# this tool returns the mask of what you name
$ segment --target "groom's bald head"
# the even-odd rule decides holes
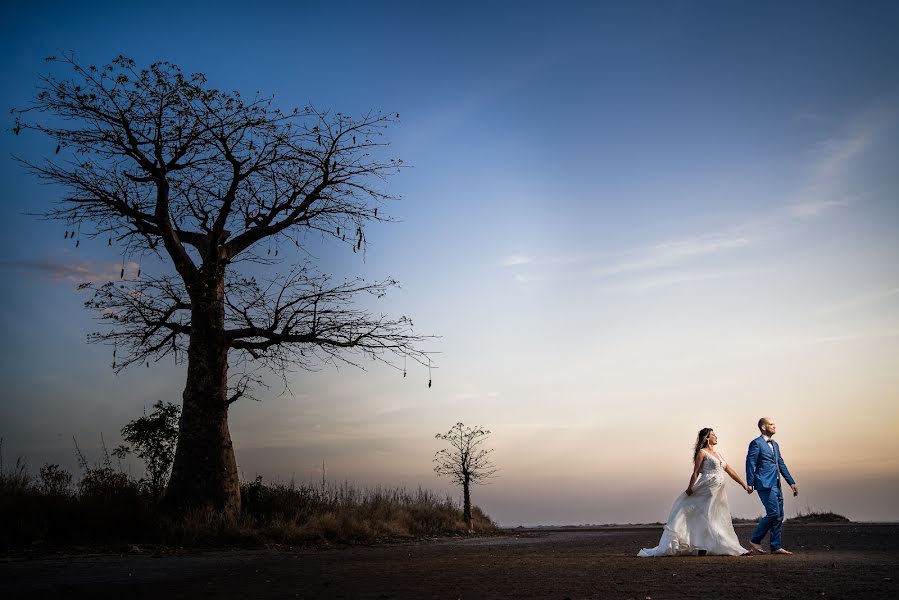
[[[774,423],[771,418],[767,417],[762,417],[758,422],[758,428],[762,433],[770,436],[774,434]]]

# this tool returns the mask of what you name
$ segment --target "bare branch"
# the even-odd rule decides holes
[[[451,445],[453,449],[442,449],[437,452],[433,461],[436,463],[434,469],[439,475],[449,476],[453,482],[467,487],[469,483],[482,484],[494,477],[498,470],[492,462],[490,455],[494,450],[480,448],[480,444],[490,435],[490,431],[481,427],[466,427],[463,423],[459,422],[448,431],[435,437]]]
[[[107,326],[106,330],[90,334],[87,339],[93,343],[103,343],[113,346],[113,369],[117,372],[136,363],[148,363],[151,359],[155,362],[172,353],[177,363],[184,357],[190,332],[190,315],[191,305],[183,286],[176,278],[170,277],[124,280],[120,282],[108,282],[96,285],[90,282],[80,285],[80,289],[93,291],[93,296],[85,302],[85,307],[97,311],[99,315],[98,319]]]
[[[308,266],[298,266],[285,275],[262,284],[254,278],[230,280],[227,285],[226,329],[225,336],[232,348],[246,353],[269,368],[282,374],[296,367],[312,369],[318,364],[337,362],[362,366],[351,357],[367,357],[400,369],[392,360],[398,357],[408,357],[424,365],[428,360],[427,353],[418,349],[416,344],[431,338],[414,334],[411,320],[406,317],[391,320],[383,315],[377,316],[353,307],[354,302],[366,296],[383,297],[397,282],[390,280],[370,283],[358,278],[337,283],[310,270]]]
[[[113,344],[116,370],[172,354],[180,361],[193,332],[224,345],[232,364],[241,365],[225,400],[228,404],[248,395],[251,385],[263,382],[255,367],[261,365],[282,375],[294,368],[313,369],[325,363],[362,365],[361,357],[389,363],[401,356],[429,365],[430,361],[417,345],[428,338],[413,333],[410,319],[375,315],[355,307],[354,300],[367,296],[382,297],[396,282],[390,279],[373,283],[352,279],[337,284],[302,267],[262,284],[238,271],[236,265],[251,262],[273,263],[259,249],[290,243],[302,251],[310,233],[320,234],[360,253],[365,252],[367,223],[391,220],[382,209],[393,197],[380,187],[389,175],[403,167],[402,161],[385,156],[384,131],[398,119],[376,111],[354,117],[308,107],[284,112],[268,97],[247,97],[209,87],[203,74],[184,74],[178,66],[162,61],[140,70],[132,59],[120,56],[104,67],[80,65],[71,54],[51,60],[69,70],[70,77],[42,76],[35,99],[26,108],[14,111],[18,129],[48,135],[58,147],[55,157],[40,163],[21,160],[28,171],[46,182],[62,186],[66,192],[56,206],[39,214],[87,236],[124,246],[125,253],[154,254],[179,275],[86,286],[95,294],[85,305],[97,311],[108,330],[90,335],[90,341]]]

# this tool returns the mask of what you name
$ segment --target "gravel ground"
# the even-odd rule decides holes
[[[293,550],[288,549],[189,551],[123,554],[83,554],[46,556],[39,558],[8,557],[0,563],[0,598],[67,597],[164,598],[229,597],[252,598],[350,598],[399,599],[424,598],[557,598],[634,598],[639,599],[698,598],[768,600],[782,598],[899,598],[899,524],[786,525],[783,544],[797,553],[793,556],[635,558],[639,548],[657,544],[660,528],[619,528],[512,530],[503,536],[480,538],[445,538],[396,544]],[[737,531],[745,546],[752,527],[738,525]]]

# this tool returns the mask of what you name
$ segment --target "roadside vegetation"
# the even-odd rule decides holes
[[[177,515],[165,510],[160,494],[171,463],[164,452],[150,452],[146,440],[160,448],[166,445],[165,436],[142,435],[124,436],[130,447],[121,446],[110,453],[103,446],[100,460],[92,466],[75,443],[81,471],[78,478],[57,464],[43,464],[35,475],[22,457],[9,466],[4,462],[0,438],[0,551],[10,551],[60,546],[151,545],[183,547],[286,545],[310,545],[334,543],[369,543],[445,535],[465,534],[470,531],[459,500],[421,488],[412,490],[401,487],[364,487],[349,483],[285,484],[265,482],[261,477],[240,483],[242,513],[236,518],[226,518],[216,511],[197,510]],[[145,426],[154,420],[163,428],[169,425],[173,416],[170,408],[159,403],[154,412],[130,423],[122,432],[135,433],[135,422]],[[149,462],[146,476],[138,479],[122,469],[120,460],[130,452]],[[472,532],[487,533],[497,530],[495,523],[477,507],[472,507]]]

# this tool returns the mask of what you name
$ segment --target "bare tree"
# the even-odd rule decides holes
[[[172,509],[211,506],[231,516],[240,510],[239,482],[227,419],[229,405],[247,394],[269,368],[284,378],[293,367],[311,369],[324,363],[360,365],[362,356],[394,365],[399,357],[428,361],[409,319],[374,315],[355,307],[354,300],[368,295],[383,296],[396,281],[332,280],[315,272],[309,264],[296,264],[266,282],[237,269],[242,262],[273,266],[285,259],[284,246],[305,250],[312,242],[332,239],[361,255],[366,250],[365,224],[390,220],[381,209],[392,197],[377,187],[391,173],[400,170],[401,161],[384,157],[381,135],[400,115],[370,113],[355,117],[306,107],[282,113],[269,98],[243,99],[239,93],[212,89],[202,74],[185,75],[178,67],[164,61],[139,70],[132,59],[120,56],[104,67],[81,66],[72,55],[47,59],[73,69],[72,79],[42,76],[32,105],[16,111],[15,133],[30,129],[53,138],[57,156],[40,163],[22,161],[33,175],[67,190],[59,204],[41,215],[66,223],[66,238],[95,238],[124,247],[120,281],[83,284],[93,295],[86,307],[96,310],[106,327],[88,338],[112,346],[115,371],[168,356],[188,362],[177,448],[165,500]],[[125,256],[156,256],[164,272],[149,277],[125,268]]]
[[[463,487],[463,516],[469,529],[472,529],[470,486],[485,483],[489,479],[494,477],[497,470],[490,457],[493,449],[480,448],[481,444],[491,432],[480,426],[470,428],[459,422],[446,433],[438,434],[435,437],[449,443],[451,447],[437,451],[433,460],[436,463],[434,469],[439,475],[449,476],[453,482]]]

